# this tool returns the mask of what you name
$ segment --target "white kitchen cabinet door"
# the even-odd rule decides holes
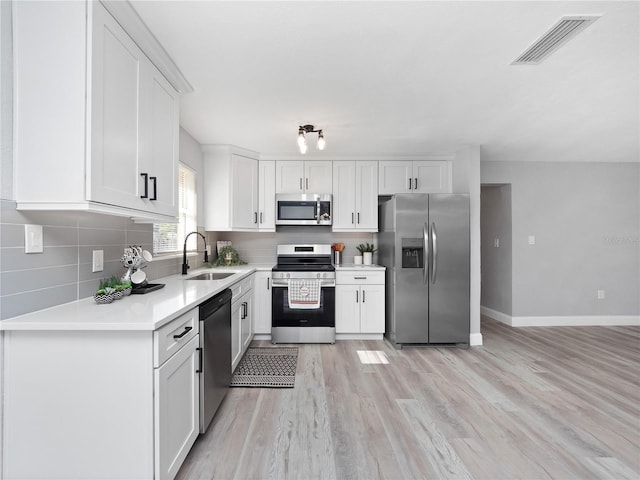
[[[254,315],[254,333],[260,335],[270,335],[272,323],[272,301],[271,278],[271,271],[259,271],[255,273],[254,297],[255,301],[255,307],[253,311]]]
[[[242,296],[241,310],[244,309],[241,313],[241,337],[240,341],[242,354],[244,355],[253,338],[253,292],[251,290]]]
[[[336,333],[360,333],[360,285],[336,285],[335,290],[335,323]]]
[[[385,331],[385,285],[361,285],[360,312],[360,327],[359,331],[362,333],[380,333]]]
[[[452,185],[451,170],[451,163],[448,161],[413,161],[413,192],[422,193],[447,193],[451,192]]]
[[[232,372],[235,370],[240,360],[242,351],[241,346],[241,326],[242,320],[241,318],[243,309],[242,307],[242,303],[239,299],[232,303],[232,309],[231,313],[232,317],[231,340]]]
[[[149,177],[147,189],[148,198],[144,200],[145,208],[156,213],[173,216],[177,216],[178,208],[178,169],[179,125],[179,101],[178,94],[159,71],[149,65],[147,80],[149,99],[149,105],[142,111],[151,116],[143,123],[149,126],[148,131],[149,139],[143,143],[147,146],[142,152],[141,173],[147,173]]]
[[[258,199],[259,221],[258,227],[259,231],[266,231],[275,232],[275,161],[261,161],[258,162],[259,171],[258,174]]]
[[[145,208],[142,196],[144,180],[139,175],[142,171],[142,153],[139,149],[139,133],[142,127],[140,113],[144,107],[141,88],[146,70],[143,53],[109,13],[99,4],[95,4],[93,10],[93,33],[91,74],[92,78],[91,101],[91,157],[87,163],[90,176],[88,187],[88,198],[93,201],[139,209]]]
[[[356,218],[356,230],[363,231],[377,232],[378,228],[378,162],[374,161],[358,161],[355,166],[356,170],[355,196]]]
[[[398,193],[407,193],[411,192],[409,182],[413,175],[413,166],[411,161],[379,161],[379,187],[378,191],[379,195],[392,195]]]
[[[258,162],[254,159],[238,155],[232,155],[232,195],[231,199],[232,217],[232,229],[247,231],[250,230],[257,230],[258,226]]]
[[[303,161],[276,161],[276,193],[304,193],[304,177],[305,173]]]
[[[199,343],[199,335],[197,335],[159,368],[155,369],[155,388],[156,392],[154,397],[155,407],[155,478],[159,480],[173,479],[177,473],[199,433],[199,378],[196,372],[199,368],[197,350]]]
[[[304,164],[305,179],[304,184],[305,193],[320,194],[332,193],[332,161],[305,161]]]

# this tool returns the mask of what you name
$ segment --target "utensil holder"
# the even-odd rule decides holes
[[[333,261],[334,265],[338,265],[342,264],[342,251],[334,251],[333,254]]]

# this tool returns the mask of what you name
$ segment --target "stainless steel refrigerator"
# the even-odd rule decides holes
[[[468,346],[470,333],[470,279],[469,196],[462,194],[398,194],[380,205],[378,244],[378,262],[386,267],[386,336],[396,348],[412,344]]]

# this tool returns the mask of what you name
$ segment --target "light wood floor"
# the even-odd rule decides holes
[[[467,350],[410,348],[397,351],[382,341],[340,341],[333,345],[300,345],[295,389],[231,389],[206,434],[199,437],[177,477],[181,479],[437,479],[457,478],[488,479],[640,479],[640,327],[578,327],[512,328],[483,317],[482,330],[484,345]],[[356,350],[384,350],[390,359],[389,365],[360,365]]]

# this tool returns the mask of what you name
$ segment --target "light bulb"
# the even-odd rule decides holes
[[[306,147],[306,142],[304,130],[300,129],[297,141],[300,148],[302,151],[303,145]]]
[[[324,150],[326,143],[322,130],[320,130],[319,133],[317,145],[317,148],[320,150]]]
[[[306,141],[300,144],[299,145],[300,153],[302,154],[306,154],[308,147]]]

